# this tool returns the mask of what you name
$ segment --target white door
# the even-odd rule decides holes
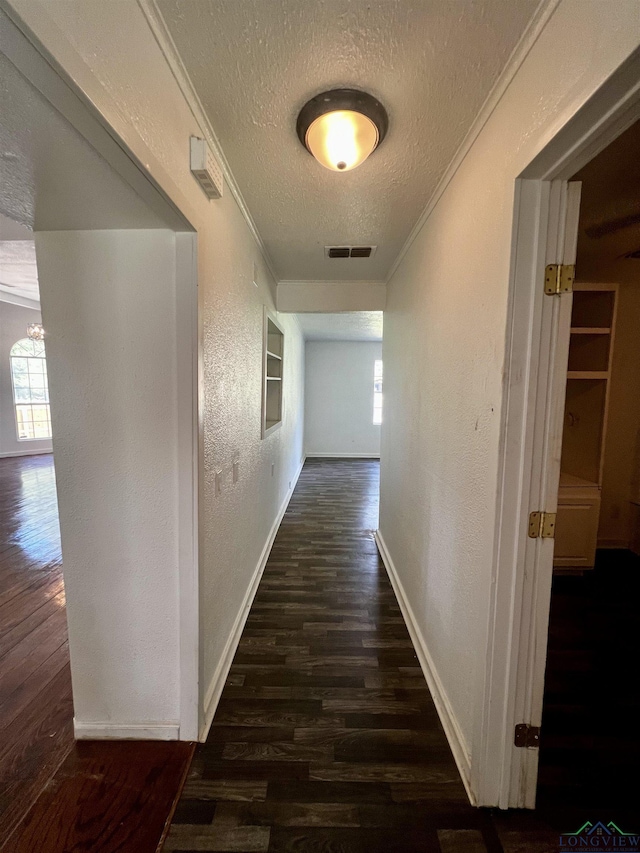
[[[549,296],[542,289],[536,386],[533,405],[532,460],[528,513],[540,511],[555,513],[557,508],[571,318],[573,295],[571,291]],[[514,726],[520,723],[541,727],[554,548],[554,538],[529,538],[528,542],[524,544],[525,569],[522,585],[522,613],[518,644]],[[575,266],[577,243],[581,184],[555,180],[550,187],[545,256],[545,265]],[[512,738],[509,806],[531,808],[535,805],[539,752],[536,746],[518,747]]]

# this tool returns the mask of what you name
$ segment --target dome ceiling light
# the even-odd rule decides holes
[[[388,116],[382,104],[367,93],[351,89],[336,89],[318,95],[307,102],[300,112],[297,122],[297,132],[301,142],[322,165],[331,170],[344,172],[356,168],[372,153],[385,137],[388,127]]]

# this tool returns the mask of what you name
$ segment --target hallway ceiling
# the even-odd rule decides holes
[[[306,340],[317,341],[382,341],[383,331],[383,311],[372,311],[370,312],[317,313],[301,313],[296,315]]]
[[[107,228],[158,228],[167,226],[62,116],[20,73],[4,54],[0,54],[0,212],[3,216],[32,230],[57,230]],[[2,237],[11,240],[16,237]]]
[[[330,0],[319,2],[297,0],[156,0],[281,280],[384,280],[397,256],[538,7],[539,0]],[[380,99],[389,113],[390,131],[380,148],[360,167],[348,173],[333,173],[319,165],[300,144],[294,128],[298,112],[310,97],[337,86],[364,89]],[[371,259],[325,259],[323,249],[329,245],[377,245],[377,251]]]

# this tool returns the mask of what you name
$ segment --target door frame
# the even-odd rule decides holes
[[[544,268],[547,263],[569,263],[574,255],[580,187],[567,184],[569,179],[640,117],[640,50],[635,52],[548,143],[516,181],[500,442],[494,554],[484,682],[474,733],[477,759],[472,762],[472,786],[479,804],[504,808],[534,808],[537,782],[538,749],[514,747],[514,730],[517,722],[540,726],[544,685],[554,540],[528,538],[528,513],[539,510],[556,511],[572,295],[548,296],[543,293]]]

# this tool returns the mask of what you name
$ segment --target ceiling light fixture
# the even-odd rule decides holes
[[[385,137],[388,127],[388,116],[382,104],[367,93],[351,89],[336,89],[318,95],[307,102],[300,112],[297,122],[297,132],[301,142],[322,165],[333,171],[349,171],[360,165],[372,153]]]
[[[38,323],[31,323],[27,325],[27,336],[30,340],[39,341],[44,340],[45,334],[44,330],[42,325]]]

